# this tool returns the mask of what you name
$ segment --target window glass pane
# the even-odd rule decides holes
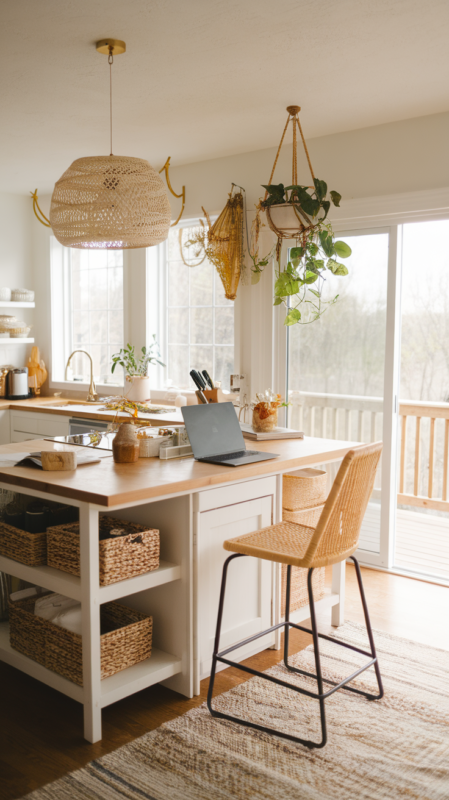
[[[92,357],[94,377],[97,382],[120,383],[123,375],[119,370],[116,375],[111,375],[111,355],[119,350],[123,345],[123,251],[83,251],[71,248],[68,252],[68,276],[70,290],[67,299],[67,306],[64,310],[65,319],[70,320],[65,348],[65,360],[76,347],[86,350]],[[71,362],[73,380],[90,382],[90,363],[88,357],[76,353]]]
[[[168,310],[168,340],[170,344],[188,344],[189,340],[189,309],[177,308]]]
[[[164,248],[167,263],[164,272],[166,291],[166,340],[168,344],[166,378],[179,388],[196,388],[190,378],[190,369],[207,370],[213,379],[222,381],[223,388],[229,389],[229,376],[234,372],[234,302],[226,300],[221,280],[212,264],[204,256],[204,251],[195,243],[188,245],[201,229],[197,224],[177,230],[172,228]],[[181,236],[183,244],[182,255],[187,262],[197,266],[189,266],[182,260],[179,242]]]
[[[213,341],[213,307],[208,308],[192,308],[190,314],[190,340],[192,344],[211,344]]]

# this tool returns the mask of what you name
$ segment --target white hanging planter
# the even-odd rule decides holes
[[[143,402],[151,399],[151,388],[150,390],[151,379],[147,376],[132,376],[126,375],[125,394],[127,399],[136,402]]]

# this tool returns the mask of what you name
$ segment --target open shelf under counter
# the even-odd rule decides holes
[[[101,707],[105,707],[127,696],[180,673],[182,669],[182,661],[178,657],[153,648],[150,658],[111,676],[101,681]],[[83,688],[41,665],[11,647],[9,639],[9,622],[1,622],[0,627],[0,659],[12,666],[81,703],[85,702]]]
[[[81,581],[79,577],[48,566],[39,566],[35,567],[26,565],[4,556],[0,556],[0,571],[14,576],[64,595],[78,601],[82,601]],[[141,575],[100,588],[100,602],[104,603],[119,599],[181,578],[181,566],[161,560],[158,569],[145,573]]]
[[[162,651],[153,647],[150,659],[143,661],[117,673],[101,681],[101,691],[100,704],[102,708],[118,701],[129,695],[174,676],[182,672],[182,660],[178,657]]]
[[[10,665],[81,703],[84,701],[84,693],[83,688],[32,660],[28,657],[11,647],[9,639],[9,622],[0,622],[0,659]]]

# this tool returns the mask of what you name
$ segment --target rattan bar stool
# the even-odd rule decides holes
[[[323,748],[327,740],[325,710],[325,700],[337,690],[342,689],[363,695],[370,700],[382,699],[383,691],[381,678],[359,564],[353,554],[357,548],[362,521],[373,489],[376,472],[382,449],[381,442],[350,450],[343,460],[317,525],[313,528],[289,522],[283,522],[224,542],[224,549],[233,552],[224,563],[211,674],[207,702],[211,715],[217,718],[228,720],[300,743],[310,748]],[[212,708],[214,681],[218,662],[234,667],[305,695],[319,700],[322,738],[320,742],[311,741],[225,714]],[[219,647],[228,566],[232,560],[244,556],[251,556],[287,565],[285,620],[220,652]],[[363,650],[318,632],[317,627],[312,586],[313,568],[335,564],[348,558],[354,562],[370,647],[370,651]],[[316,679],[318,692],[311,692],[230,660],[227,656],[233,651],[281,627],[284,627],[284,664],[289,671]],[[319,637],[369,657],[369,661],[339,683],[323,678],[320,661]],[[309,629],[290,621],[291,566],[308,568],[308,592],[312,627]],[[291,666],[288,657],[289,633],[290,627],[312,634],[315,660],[316,675]],[[347,685],[370,666],[375,670],[379,692],[375,695]],[[323,683],[332,685],[324,692]]]

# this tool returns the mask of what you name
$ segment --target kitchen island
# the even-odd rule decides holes
[[[84,737],[92,743],[101,739],[101,709],[158,681],[189,698],[199,693],[199,680],[209,675],[221,571],[226,554],[221,545],[224,540],[280,521],[282,513],[282,474],[305,467],[341,460],[354,443],[306,437],[302,440],[257,442],[257,449],[280,453],[276,459],[233,468],[196,462],[191,458],[168,461],[141,459],[132,464],[115,464],[109,452],[98,452],[100,463],[78,467],[77,471],[54,473],[26,467],[0,467],[0,487],[38,498],[65,502],[80,509],[81,577],[77,577],[46,566],[30,567],[0,555],[0,570],[82,602],[83,666],[82,688],[10,648],[8,623],[0,623],[0,659],[66,694],[84,705]],[[233,643],[261,631],[280,620],[280,566],[253,559],[241,559],[229,576],[228,604],[225,610],[222,645]],[[103,513],[160,529],[161,559],[158,570],[100,588],[99,581],[98,515]],[[151,658],[100,681],[100,604],[114,600],[153,616],[153,649]],[[332,608],[332,623],[339,626],[344,620],[344,564],[333,567],[332,591],[316,604],[319,609]],[[0,454],[48,450],[73,450],[71,446],[39,440],[1,446]],[[279,635],[271,634],[236,652],[241,660],[267,647],[279,647]],[[299,609],[292,618],[298,620],[309,617],[307,608]]]

